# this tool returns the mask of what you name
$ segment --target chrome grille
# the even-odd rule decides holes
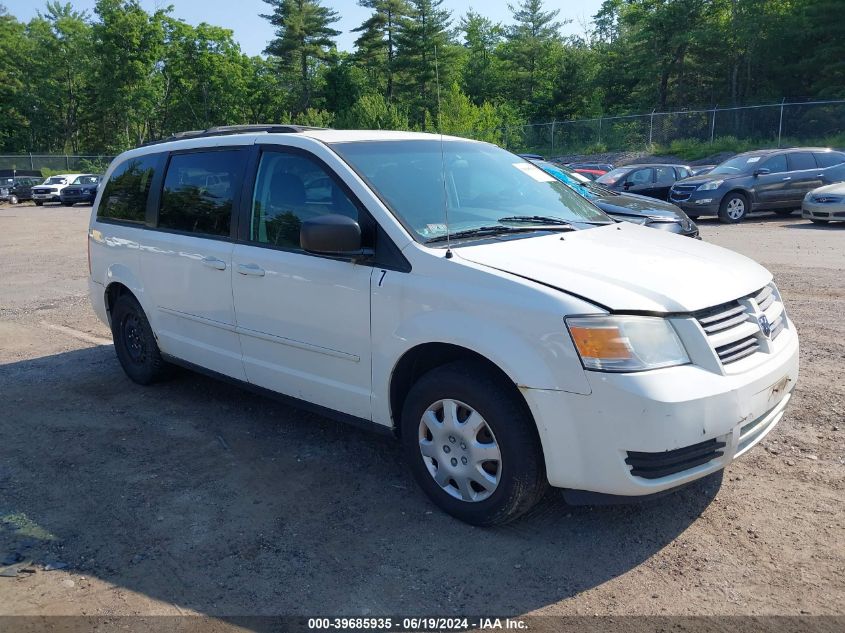
[[[671,189],[671,198],[675,200],[680,200],[682,201],[688,199],[693,191],[699,186],[697,185],[674,185]]]
[[[769,284],[758,291],[739,299],[697,312],[695,316],[720,360],[724,366],[769,349],[765,341],[776,339],[786,326],[787,322],[783,306],[773,284]],[[770,327],[770,333],[768,337],[763,333],[758,316],[765,315]]]

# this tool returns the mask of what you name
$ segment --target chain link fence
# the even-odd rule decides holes
[[[77,173],[81,172],[96,173],[102,173],[114,157],[103,155],[57,155],[35,154],[20,154],[18,155],[0,155],[0,170],[31,170],[40,171],[44,176],[55,173]]]
[[[718,145],[720,141],[756,144],[760,147],[776,147],[800,144],[828,144],[845,134],[845,100],[832,100],[750,106],[662,112],[561,121],[503,128],[499,130],[507,148],[517,152],[550,155],[596,154],[617,151],[670,151],[673,144],[703,144]],[[845,144],[840,137],[838,144]]]

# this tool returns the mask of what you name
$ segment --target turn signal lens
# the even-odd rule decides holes
[[[685,364],[691,362],[674,328],[668,320],[658,317],[628,316],[593,316],[569,318],[565,321],[585,369],[616,372],[640,371]]]

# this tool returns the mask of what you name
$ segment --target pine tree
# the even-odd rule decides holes
[[[560,29],[563,23],[556,19],[560,10],[543,11],[543,0],[522,0],[517,6],[509,5],[515,23],[507,29],[508,46],[506,50],[507,58],[511,64],[514,72],[513,81],[513,94],[521,95],[524,102],[529,103],[533,101],[544,70],[548,70],[543,63],[547,56],[550,45],[560,41]]]
[[[400,23],[406,18],[410,10],[406,0],[360,0],[360,6],[373,9],[372,15],[360,26],[352,31],[361,34],[355,42],[356,56],[376,79],[383,73],[385,80],[385,97],[389,103],[394,97],[394,69],[396,53],[396,38]]]
[[[441,8],[444,0],[410,0],[410,15],[403,21],[397,35],[397,46],[396,69],[403,73],[403,86],[406,102],[410,104],[413,121],[418,124],[424,121],[426,111],[434,112],[437,108],[437,88],[435,82],[438,69],[442,86],[450,85],[450,66],[454,57],[454,52],[451,47],[452,39],[450,31],[451,21],[451,12]]]
[[[340,19],[337,12],[321,5],[321,0],[263,0],[273,8],[273,13],[261,15],[276,27],[276,38],[269,43],[265,52],[280,59],[283,71],[291,72],[298,97],[295,107],[296,112],[303,112],[309,107],[313,90],[313,78],[317,67],[321,60],[325,60],[329,53],[335,46],[333,38],[341,33],[330,26]]]
[[[504,31],[501,25],[471,10],[460,21],[460,31],[464,33],[464,47],[467,55],[463,71],[463,89],[476,105],[481,105],[486,101],[495,101],[500,95],[500,64],[496,54],[497,48],[503,39]]]

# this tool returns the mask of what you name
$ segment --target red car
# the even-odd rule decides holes
[[[613,169],[613,165],[601,163],[571,163],[566,165],[574,171],[585,176],[591,180],[594,180],[607,173]]]

